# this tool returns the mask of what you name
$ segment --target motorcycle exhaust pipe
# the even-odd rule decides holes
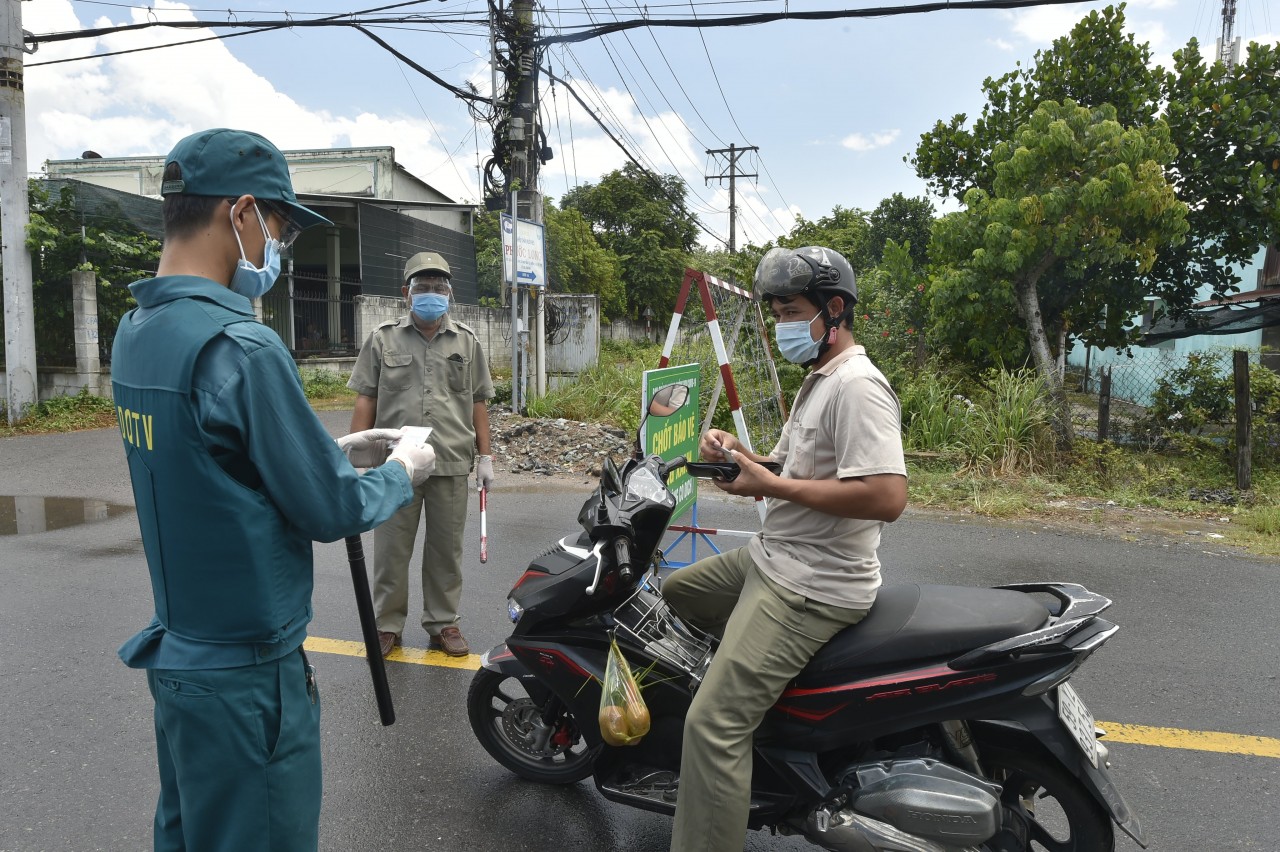
[[[810,842],[832,852],[965,852],[958,847],[940,845],[906,833],[886,823],[843,809],[833,814],[824,807],[810,813],[801,829],[803,836]]]

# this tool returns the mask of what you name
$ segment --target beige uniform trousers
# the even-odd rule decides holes
[[[374,581],[373,596],[378,630],[402,634],[407,619],[409,590],[409,566],[421,518],[426,514],[425,539],[421,559],[421,576],[423,603],[422,626],[432,636],[458,621],[462,586],[463,537],[471,491],[468,476],[432,476],[414,489],[413,500],[374,531]]]
[[[744,845],[750,805],[753,733],[788,684],[834,634],[865,617],[867,610],[845,608],[812,601],[775,583],[759,570],[744,547],[707,558],[671,574],[661,585],[663,596],[685,620],[723,638],[703,683],[695,695],[685,723],[678,797],[671,847],[672,852],[740,852]]]

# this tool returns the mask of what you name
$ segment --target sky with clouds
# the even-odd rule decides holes
[[[838,206],[871,209],[893,192],[922,196],[926,188],[903,159],[935,121],[981,110],[981,81],[1025,65],[1100,2],[1003,11],[962,11],[818,22],[786,21],[736,28],[642,28],[547,51],[543,62],[570,84],[646,166],[687,180],[692,207],[709,232],[728,236],[728,183],[707,176],[725,173],[725,161],[705,152],[734,145],[760,148],[739,160],[739,171],[758,176],[737,180],[738,243],[763,242],[791,228],[797,214],[815,220]],[[75,158],[88,149],[106,156],[162,155],[185,134],[216,125],[260,131],[283,149],[390,145],[408,170],[460,201],[479,199],[478,167],[491,143],[487,124],[477,123],[464,103],[350,27],[301,27],[65,64],[58,60],[223,35],[240,30],[151,28],[43,45],[26,59],[28,162],[33,172],[47,159]],[[366,8],[324,0],[289,9],[290,0],[231,0],[231,10],[159,0],[149,6],[99,0],[35,0],[22,4],[24,29],[39,34],[145,22],[303,19]],[[544,80],[541,115],[555,157],[542,170],[542,191],[554,197],[623,165],[626,157],[564,88]],[[478,25],[422,22],[373,29],[381,38],[453,85],[491,91],[487,30]],[[1221,30],[1221,3],[1216,0],[1134,0],[1125,8],[1129,28],[1162,65],[1193,36],[1209,52]],[[690,4],[589,3],[546,0],[539,21],[544,31],[638,18],[689,15]],[[1280,0],[1238,0],[1235,33],[1244,39],[1274,42],[1280,37]],[[852,3],[743,2],[692,3],[699,16],[855,7]],[[486,2],[445,0],[395,10],[468,20],[484,18]]]

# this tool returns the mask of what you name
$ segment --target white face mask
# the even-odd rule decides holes
[[[258,299],[271,289],[279,275],[281,268],[281,245],[279,241],[271,237],[260,212],[255,204],[254,209],[263,232],[265,241],[263,268],[255,267],[247,258],[238,231],[234,226],[234,207],[231,212],[234,233],[241,252],[241,258],[237,263],[230,286],[231,290],[251,300]]]
[[[817,358],[821,341],[812,339],[811,328],[813,320],[821,316],[821,311],[809,320],[779,323],[775,327],[775,338],[781,354],[791,363],[804,364]]]

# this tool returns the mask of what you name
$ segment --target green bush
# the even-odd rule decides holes
[[[56,397],[39,403],[30,408],[26,417],[12,427],[7,426],[7,412],[4,405],[0,403],[0,434],[24,434],[50,432],[65,432],[108,427],[116,423],[115,407],[111,399],[90,394],[87,388],[83,388],[76,395]]]
[[[961,382],[935,370],[925,370],[906,381],[899,391],[902,407],[905,444],[911,450],[940,453],[968,468],[1002,474],[1035,470],[1046,466],[1052,454],[1046,392],[1035,371],[990,371],[983,376],[983,384],[967,392]]]
[[[346,385],[351,374],[316,368],[306,368],[298,370],[302,380],[304,391],[308,399],[323,399],[352,394]]]
[[[968,417],[973,404],[961,395],[959,382],[933,372],[925,372],[906,382],[899,392],[905,442],[908,448],[919,451],[947,453],[960,446],[968,429]]]
[[[1151,408],[1140,426],[1155,437],[1155,445],[1164,450],[1184,454],[1234,454],[1235,384],[1227,351],[1189,353],[1184,366],[1166,374],[1159,380]],[[1258,363],[1251,363],[1249,368],[1253,437],[1253,461],[1260,465],[1280,463],[1280,374]],[[1218,435],[1216,442],[1208,436]]]

